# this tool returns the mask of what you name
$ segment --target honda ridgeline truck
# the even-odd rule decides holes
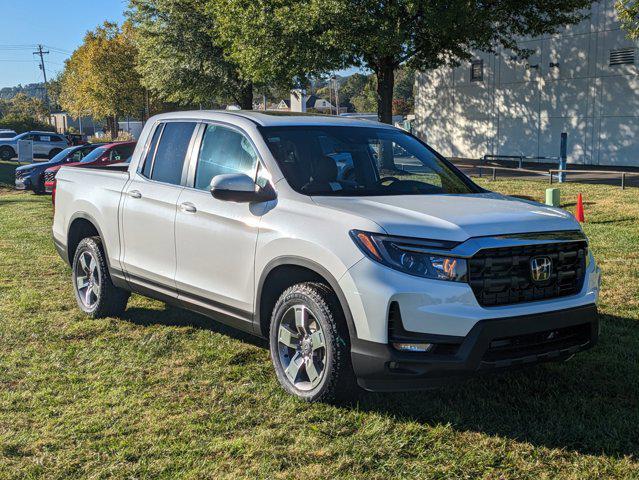
[[[596,303],[600,287],[600,273],[578,222],[564,210],[487,191],[476,184],[423,142],[400,129],[370,121],[335,117],[235,111],[200,111],[161,114],[147,121],[128,167],[110,169],[62,167],[57,176],[57,201],[52,234],[58,252],[71,266],[73,287],[79,307],[91,317],[115,316],[124,311],[131,291],[192,310],[269,340],[271,357],[278,380],[287,392],[309,401],[327,401],[353,392],[356,386],[372,391],[419,389],[485,371],[496,371],[548,361],[564,361],[597,342],[598,330]]]

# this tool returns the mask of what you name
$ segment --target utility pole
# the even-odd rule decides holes
[[[340,114],[340,110],[339,112],[340,107],[339,96],[339,86],[337,76],[334,77],[335,85],[335,90],[336,110],[336,115],[339,116]]]
[[[32,54],[39,55],[40,59],[40,63],[39,68],[42,70],[44,79],[45,97],[45,101],[50,117],[51,113],[51,110],[48,93],[47,79],[46,74],[46,70],[44,60],[44,55],[49,54],[49,51],[44,51],[42,45],[38,45],[38,50]]]

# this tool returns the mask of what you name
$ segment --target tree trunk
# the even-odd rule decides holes
[[[383,123],[392,124],[392,105],[394,85],[394,67],[391,59],[382,59],[375,71],[377,80],[377,91],[378,117],[379,121]]]
[[[240,92],[240,108],[244,110],[253,110],[253,86],[252,82],[247,82],[249,83],[244,84]]]
[[[111,139],[111,140],[115,140],[117,138],[118,134],[118,127],[117,116],[108,116],[106,119],[106,130],[105,134],[106,134],[110,135]]]
[[[116,140],[119,134],[118,116],[116,114],[113,119],[113,129],[112,136],[113,140]]]
[[[382,59],[375,71],[377,80],[377,90],[378,120],[383,123],[392,124],[392,105],[394,85],[394,67],[391,59]],[[391,141],[383,141],[379,153],[381,170],[393,172],[397,170],[394,161],[393,146]]]

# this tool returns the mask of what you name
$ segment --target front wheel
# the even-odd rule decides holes
[[[90,237],[81,240],[75,252],[72,267],[72,277],[76,300],[80,309],[93,318],[100,318],[120,315],[125,309],[131,292],[113,286],[106,262],[106,257],[99,237]]]
[[[357,390],[350,360],[350,340],[344,317],[335,294],[327,285],[320,283],[308,282],[295,285],[284,291],[274,307],[270,328],[270,350],[272,360],[278,380],[287,392],[309,402],[345,400]]]

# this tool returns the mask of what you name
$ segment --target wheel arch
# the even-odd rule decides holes
[[[273,259],[269,262],[261,273],[256,292],[255,311],[256,332],[267,338],[270,325],[270,312],[283,290],[294,284],[306,281],[318,281],[328,284],[335,293],[337,297],[346,321],[351,340],[357,338],[354,322],[346,297],[340,287],[337,279],[324,267],[320,264],[302,257],[290,256],[284,256]]]
[[[104,241],[104,237],[97,221],[89,214],[85,212],[75,212],[70,219],[67,234],[67,256],[70,264],[72,264],[76,249],[82,239],[93,236],[99,236],[102,241],[102,247],[104,251],[108,268],[111,270],[107,248]]]

